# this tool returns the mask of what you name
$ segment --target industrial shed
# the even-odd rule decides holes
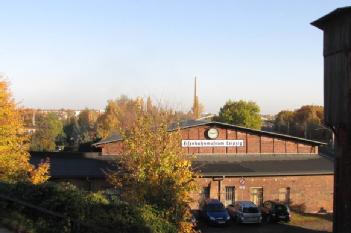
[[[277,200],[288,203],[293,208],[307,212],[331,212],[333,208],[333,159],[320,153],[318,147],[324,143],[275,133],[256,130],[218,122],[190,120],[170,125],[169,131],[181,130],[183,148],[192,160],[193,169],[201,176],[195,179],[199,186],[199,191],[193,194],[192,208],[197,209],[202,199],[207,198],[217,198],[226,205],[230,204],[237,200],[250,200],[259,205],[266,200]],[[87,189],[96,190],[108,187],[103,174],[108,169],[116,169],[113,162],[123,152],[121,136],[113,135],[93,145],[102,151],[98,153],[54,154],[49,155],[52,166],[51,171],[52,180],[67,180]],[[36,164],[48,154],[42,153],[32,153],[32,162]]]

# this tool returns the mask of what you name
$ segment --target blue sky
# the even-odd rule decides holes
[[[185,0],[143,1],[139,0],[113,1],[17,1],[0,1],[0,26],[1,30],[0,49],[0,73],[4,74],[10,82],[13,95],[22,106],[41,108],[104,108],[108,99],[112,99],[124,94],[134,97],[139,96],[145,97],[150,95],[153,99],[178,109],[188,110],[192,105],[194,76],[198,77],[199,97],[207,112],[216,113],[227,99],[242,99],[255,101],[260,105],[262,113],[274,114],[283,109],[294,109],[305,104],[323,104],[323,77],[322,32],[309,23],[338,7],[350,5],[349,1],[318,0],[272,1],[225,1]]]

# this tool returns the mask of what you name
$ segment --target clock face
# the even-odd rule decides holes
[[[217,132],[219,131],[215,128],[210,128],[207,132],[207,134],[208,138],[213,139],[217,138],[219,133]]]

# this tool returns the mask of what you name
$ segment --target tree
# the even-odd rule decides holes
[[[290,134],[294,128],[294,112],[285,110],[278,113],[275,119],[274,124],[274,130],[281,133]]]
[[[218,116],[215,117],[214,120],[227,123],[254,129],[261,129],[261,122],[260,109],[258,105],[254,102],[250,101],[243,101],[245,100],[236,101],[228,100],[222,108],[221,106]]]
[[[117,133],[119,128],[126,129],[131,128],[135,122],[136,118],[136,113],[138,110],[138,106],[144,106],[143,100],[141,98],[131,99],[126,96],[122,95],[122,96],[115,100],[109,100],[105,110],[105,113],[100,116],[97,121],[97,132],[99,136],[103,138],[109,136],[110,134]]]
[[[312,105],[304,105],[298,109],[291,111],[280,111],[277,115],[275,119],[274,126],[275,131],[280,133],[284,133],[299,137],[304,137],[309,139],[325,141],[327,142],[331,140],[332,135],[331,131],[323,126],[324,116],[324,110],[322,106]]]
[[[119,125],[118,114],[119,114],[118,105],[115,101],[111,100],[109,100],[107,105],[105,109],[105,113],[100,116],[97,121],[97,127],[96,125],[98,135],[102,138],[104,138],[108,136],[112,133],[117,133],[117,130]]]
[[[123,144],[124,151],[121,156],[117,161],[118,170],[108,174],[108,179],[113,185],[121,190],[122,199],[133,204],[150,204],[157,207],[165,212],[168,220],[175,223],[179,226],[179,232],[191,232],[191,226],[185,221],[189,216],[189,210],[187,207],[191,200],[190,193],[195,190],[194,174],[191,168],[191,163],[184,153],[180,144],[181,138],[180,132],[176,131],[171,133],[167,131],[168,124],[166,116],[159,117],[157,122],[154,117],[147,114],[140,107],[137,112],[137,118],[133,127],[128,130],[121,131],[124,139]]]
[[[63,127],[64,134],[66,135],[66,140],[69,146],[77,150],[79,146],[81,140],[80,131],[80,126],[79,126],[77,117],[74,115],[73,115],[68,118]]]
[[[31,150],[34,151],[54,151],[56,150],[56,146],[60,144],[62,145],[64,142],[64,138],[65,136],[63,130],[63,124],[56,114],[54,113],[48,113],[46,116],[41,119],[38,123],[38,128],[34,134],[33,135],[31,141]]]
[[[152,117],[155,122],[164,120],[166,119],[160,119],[160,116],[165,117],[168,122],[189,119],[193,118],[193,114],[194,113],[190,112],[186,114],[180,111],[175,111],[168,107],[162,106],[161,104],[155,105],[152,101],[150,97],[148,97],[145,105],[142,98],[138,97],[134,99],[130,98],[123,95],[115,100],[109,100],[107,105],[105,109],[105,113],[99,116],[96,123],[96,127],[97,133],[99,137],[104,138],[114,133],[118,133],[120,129],[127,130],[134,127],[137,117],[137,113],[140,109]]]
[[[96,134],[95,125],[99,116],[99,113],[93,110],[85,109],[78,114],[78,122],[80,131],[81,143],[85,143],[94,141],[96,138]]]
[[[49,178],[48,175],[49,164],[47,162],[40,165],[37,169],[29,163],[28,143],[28,137],[24,134],[23,123],[20,113],[9,91],[7,82],[0,78],[0,181],[4,182],[29,181],[36,184],[46,181]]]
[[[323,117],[323,107],[321,106],[310,105],[306,105],[294,111],[294,121],[296,125],[298,132],[299,136],[302,136],[306,138],[311,138],[312,135],[314,130],[322,125]]]

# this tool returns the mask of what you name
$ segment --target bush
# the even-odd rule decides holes
[[[0,199],[0,214],[3,218],[3,223],[13,229],[13,226],[18,226],[23,229],[19,232],[36,233],[66,233],[74,232],[97,233],[111,233],[115,232],[128,233],[135,233],[144,232],[157,233],[161,232],[170,233],[176,232],[176,227],[164,219],[162,213],[150,206],[132,206],[125,202],[120,201],[116,198],[112,199],[100,192],[96,193],[91,193],[83,191],[68,183],[60,184],[48,182],[40,185],[33,185],[25,183],[9,184],[0,184],[0,193],[9,197],[15,198],[38,207],[60,214],[63,217],[59,217],[18,204]],[[78,221],[83,223],[78,226]]]
[[[144,205],[144,206],[140,208],[140,211],[143,219],[151,229],[151,232],[158,233],[175,233],[177,232],[177,228],[173,225],[166,221],[166,219],[165,214],[149,205]]]

